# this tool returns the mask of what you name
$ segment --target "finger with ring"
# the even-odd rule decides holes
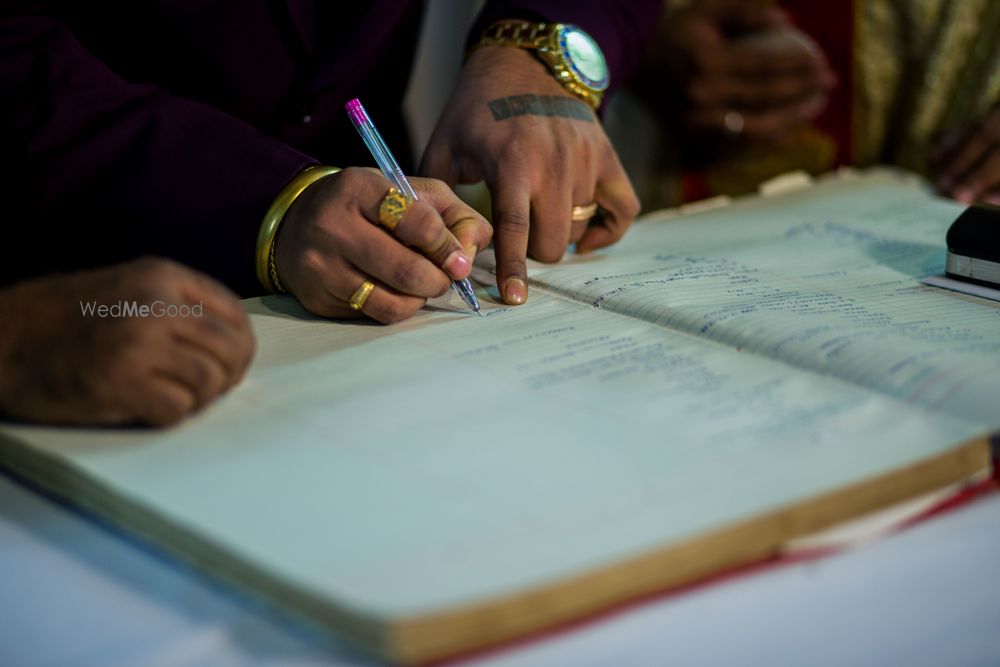
[[[590,204],[584,205],[577,205],[572,207],[571,216],[571,221],[580,221],[589,220],[594,217],[598,210],[598,206],[596,202],[591,202]]]
[[[379,207],[379,223],[391,231],[395,229],[406,212],[412,204],[412,199],[408,197],[395,187],[391,187],[383,198]]]
[[[374,283],[366,280],[354,291],[349,300],[349,305],[352,310],[359,311],[364,305],[374,288]]]

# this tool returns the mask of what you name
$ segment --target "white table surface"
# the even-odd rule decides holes
[[[479,667],[647,665],[1000,665],[1000,494],[995,493],[959,509],[872,544],[815,561],[783,566],[645,603],[571,631],[461,663]],[[0,665],[202,666],[371,665],[328,635],[288,619],[54,503],[6,477],[0,475]]]

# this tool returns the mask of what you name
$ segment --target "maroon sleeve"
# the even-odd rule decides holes
[[[6,281],[41,272],[64,271],[145,254],[166,255],[215,276],[243,295],[261,292],[253,268],[256,233],[263,215],[276,193],[302,169],[316,161],[217,109],[174,96],[157,87],[123,80],[86,50],[63,25],[44,15],[22,10],[29,2],[0,2],[0,143],[11,178],[0,185],[5,201],[18,201],[17,238],[24,244],[20,249],[24,261],[7,264]],[[33,244],[46,245],[46,252],[34,252]]]
[[[664,6],[663,0],[489,0],[474,24],[470,34],[470,40],[476,40],[484,29],[497,20],[515,18],[551,22],[568,23],[578,25],[595,39],[603,51],[610,70],[612,88],[622,83],[638,65],[647,43],[654,33]]]

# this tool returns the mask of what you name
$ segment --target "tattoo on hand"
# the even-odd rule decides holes
[[[501,98],[487,102],[496,122],[523,115],[554,116],[576,119],[593,123],[595,118],[592,108],[584,102],[570,97],[529,94]]]

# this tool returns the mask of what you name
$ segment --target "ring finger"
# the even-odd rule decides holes
[[[394,189],[390,189],[381,199],[377,210],[363,210],[362,214],[369,220],[374,222],[403,244],[416,249],[434,265],[450,271],[463,277],[468,273],[469,263],[462,253],[462,246],[445,224],[441,216],[435,208],[427,202],[410,200]],[[407,285],[393,284],[400,290],[410,292]]]
[[[426,303],[426,298],[405,294],[368,275],[358,268],[346,267],[336,285],[327,288],[327,292],[330,297],[325,309],[330,317],[343,318],[357,318],[363,315],[387,324],[400,321],[411,316]],[[366,282],[370,282],[374,285],[365,298],[361,295],[355,296]],[[353,296],[361,308],[352,308],[350,304]]]
[[[446,274],[426,257],[396,240],[385,230],[373,224],[366,224],[353,235],[349,241],[347,259],[360,273],[384,284],[403,294],[424,298],[439,296],[449,288],[450,280]],[[352,281],[351,291],[361,284],[362,280]]]
[[[572,224],[571,228],[570,243],[576,244],[583,236],[597,213],[595,194],[596,173],[587,173],[584,182],[578,182],[573,192],[573,214],[571,218]],[[593,207],[594,213],[585,217],[584,214],[590,212],[582,209]]]

